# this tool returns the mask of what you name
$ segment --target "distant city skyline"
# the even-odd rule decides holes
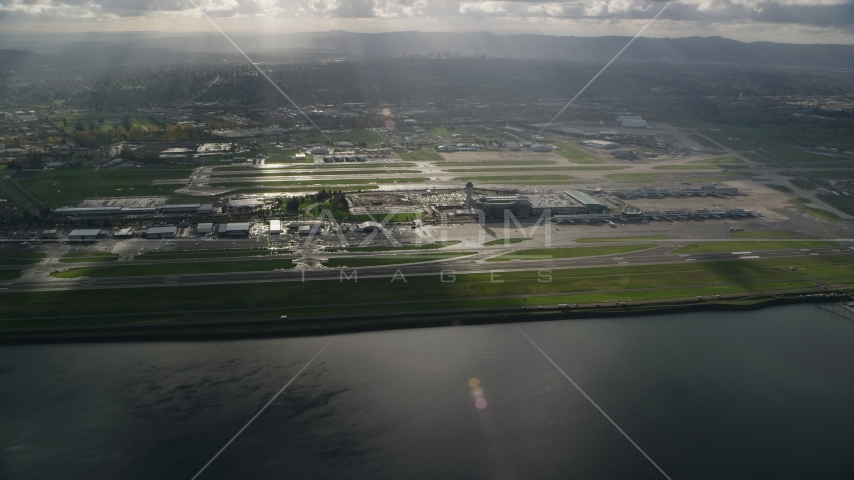
[[[632,35],[664,5],[660,0],[585,0],[544,2],[528,0],[515,1],[405,0],[200,0],[199,4],[225,30],[236,33],[277,33],[340,30],[360,32],[417,31],[486,31],[502,34],[530,33],[573,36]],[[786,43],[854,43],[854,0],[677,0],[644,35],[651,37],[719,36],[745,41],[768,41]],[[189,1],[179,0],[0,0],[0,29],[6,32],[100,32],[143,31],[177,33],[210,32],[211,28]]]

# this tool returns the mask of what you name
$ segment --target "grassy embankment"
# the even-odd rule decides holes
[[[526,249],[513,252],[487,259],[486,262],[499,262],[515,260],[531,260],[554,259],[573,258],[626,253],[647,249],[655,247],[655,245],[646,244],[648,245],[629,245],[589,247],[552,248],[534,249]]]
[[[51,273],[51,276],[59,278],[75,278],[88,277],[92,278],[107,277],[162,275],[232,273],[261,271],[268,271],[293,268],[294,264],[289,258],[279,260],[264,260],[233,262],[208,262],[137,265],[129,264],[105,266],[77,267]]]
[[[672,253],[711,253],[724,252],[755,251],[820,248],[831,247],[838,247],[840,243],[833,241],[807,240],[797,240],[787,241],[736,241],[714,242],[693,244],[676,249]]]
[[[491,273],[458,275],[451,282],[443,283],[438,276],[407,277],[407,282],[390,282],[389,278],[364,278],[346,281],[276,282],[257,284],[182,286],[103,290],[82,290],[0,293],[0,318],[22,318],[0,322],[0,329],[89,325],[140,325],[197,318],[203,323],[215,316],[208,312],[219,310],[219,317],[234,321],[242,317],[277,317],[282,314],[307,319],[293,329],[346,327],[353,321],[312,321],[310,316],[364,314],[370,319],[374,314],[460,309],[529,307],[565,303],[592,304],[614,302],[660,301],[718,295],[762,295],[768,292],[808,290],[827,285],[837,288],[854,287],[854,255],[746,260],[552,270],[550,281],[544,281],[539,271],[499,273],[497,278]],[[383,301],[376,301],[376,291],[384,291]],[[81,318],[33,318],[77,315]]]

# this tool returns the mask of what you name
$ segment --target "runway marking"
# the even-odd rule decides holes
[[[513,324],[526,339],[554,366],[581,394],[609,421],[636,449],[668,480],[672,480],[654,460],[608,415],[559,365],[536,343],[517,325],[514,321]]]
[[[685,261],[696,261],[696,259],[692,258],[686,258]]]
[[[746,252],[730,252],[734,255],[748,255],[752,253],[753,252],[748,251]]]
[[[800,251],[807,252],[811,251],[809,250],[811,249],[800,249]]]
[[[809,255],[813,256],[815,255],[819,255],[819,253],[809,253]]]
[[[746,256],[738,257],[741,259],[756,259],[761,258],[757,255],[753,255],[751,256]]]
[[[619,264],[627,264],[630,262],[624,261],[622,262],[616,262]]]
[[[334,338],[328,342],[293,376],[267,403],[240,429],[192,478],[191,480],[194,480],[202,474],[205,470],[238,436],[257,418],[268,408],[270,404],[278,398],[320,355],[334,340]]]

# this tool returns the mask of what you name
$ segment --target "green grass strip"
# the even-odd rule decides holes
[[[632,252],[652,248],[656,245],[622,245],[620,246],[582,247],[560,248],[530,249],[518,251],[487,259],[486,262],[499,262],[515,260],[531,260],[573,258],[615,254]]]
[[[795,240],[793,241],[730,241],[701,243],[685,246],[674,250],[674,253],[710,253],[723,252],[746,251],[781,250],[790,249],[803,249],[829,247],[836,247],[840,244],[834,241],[825,241]]]
[[[105,277],[160,275],[231,273],[257,271],[267,271],[293,268],[295,264],[289,259],[275,260],[237,261],[229,262],[210,262],[144,265],[123,265],[107,266],[77,267],[50,273],[56,278]]]

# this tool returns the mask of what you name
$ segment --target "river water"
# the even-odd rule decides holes
[[[111,343],[0,347],[0,477],[4,479],[191,479],[327,342],[333,342],[198,478],[203,479],[648,479],[665,478],[512,324],[376,332],[325,337],[199,342]],[[672,479],[851,479],[854,472],[854,323],[810,304],[736,313],[699,313],[628,318],[525,323],[518,325]]]

